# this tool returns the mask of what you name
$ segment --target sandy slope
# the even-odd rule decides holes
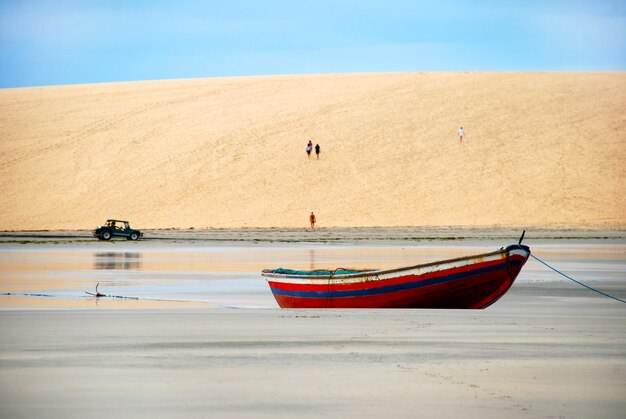
[[[112,216],[129,219],[139,228],[193,227],[306,227],[310,210],[315,210],[320,226],[555,226],[626,228],[626,73],[403,73],[289,76],[159,81],[0,90],[0,229],[44,229],[89,228]],[[321,160],[307,160],[304,150],[308,138],[322,146]],[[466,130],[466,140],[460,144],[455,132],[461,124]]]

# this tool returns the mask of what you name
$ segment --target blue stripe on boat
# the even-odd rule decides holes
[[[334,298],[364,296],[388,293],[416,288],[448,282],[501,269],[506,268],[507,263],[500,264],[469,271],[457,273],[431,279],[411,282],[401,284],[384,286],[375,288],[329,292],[325,291],[295,291],[276,288],[272,288],[272,292],[277,295],[305,298]],[[508,265],[515,267],[522,266],[522,262],[511,260]]]

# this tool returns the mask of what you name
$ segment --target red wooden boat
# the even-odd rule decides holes
[[[280,307],[285,308],[438,308],[461,309],[484,309],[502,297],[511,286],[530,255],[530,248],[521,244],[521,238],[519,244],[509,246],[493,252],[472,256],[390,270],[351,270],[339,269],[333,270],[299,271],[284,269],[263,269],[262,274],[267,280],[273,294]]]

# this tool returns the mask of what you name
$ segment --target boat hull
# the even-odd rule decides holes
[[[416,308],[481,309],[489,306],[503,296],[513,283],[530,255],[528,247],[520,245],[513,245],[499,251],[475,256],[387,271],[373,271],[358,274],[314,276],[273,274],[271,270],[263,272],[279,306],[285,308]]]

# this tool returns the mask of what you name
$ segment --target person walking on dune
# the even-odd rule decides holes
[[[310,225],[311,225],[311,229],[314,230],[316,221],[316,216],[315,216],[313,211],[311,211],[311,213],[309,217]]]
[[[315,149],[316,157],[318,161],[319,159],[320,149],[320,145],[318,144],[316,144]]]
[[[458,131],[458,135],[461,143],[463,140],[464,135],[464,131],[463,127],[460,127]]]
[[[312,142],[310,139],[309,141],[306,148],[307,158],[310,159],[311,152],[313,147]]]

